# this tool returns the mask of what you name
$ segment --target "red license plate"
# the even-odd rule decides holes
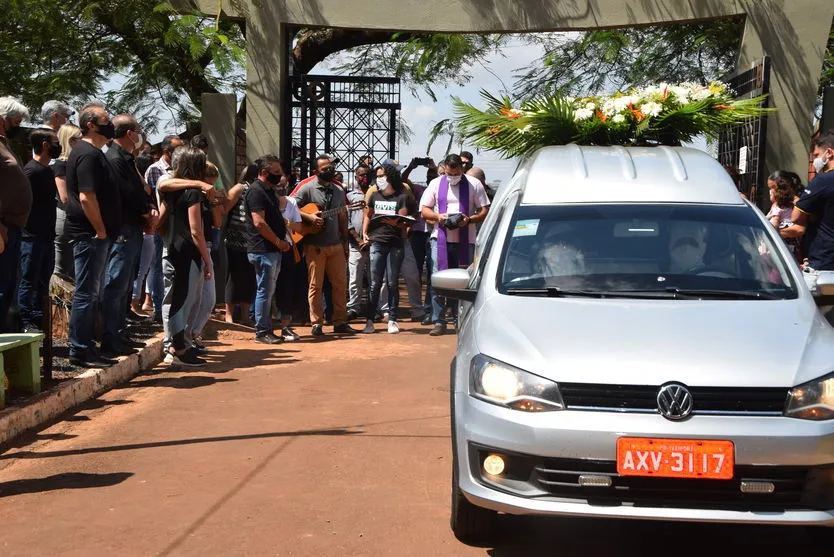
[[[635,438],[622,437],[617,440],[617,470],[620,475],[629,476],[710,479],[732,479],[734,472],[734,446],[732,441],[673,439]]]

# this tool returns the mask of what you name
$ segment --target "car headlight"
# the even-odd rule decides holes
[[[809,420],[823,420],[834,419],[834,373],[824,377],[796,387],[790,391],[785,411],[785,416]]]
[[[511,366],[479,354],[472,360],[470,374],[471,394],[475,397],[491,403],[519,410],[534,412],[564,410],[564,404],[557,383]]]

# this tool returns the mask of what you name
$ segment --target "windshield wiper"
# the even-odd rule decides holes
[[[675,287],[669,287],[662,290],[645,290],[633,291],[646,293],[665,292],[671,294],[678,298],[705,299],[750,299],[773,300],[779,300],[784,299],[784,297],[765,292],[724,290],[718,289],[691,289]]]
[[[506,295],[533,296],[564,297],[612,298],[656,299],[672,299],[676,297],[674,293],[659,291],[594,291],[565,289],[557,287],[550,287],[541,289],[506,289]]]

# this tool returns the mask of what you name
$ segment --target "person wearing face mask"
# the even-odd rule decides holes
[[[318,232],[306,235],[304,241],[304,253],[308,268],[308,299],[313,336],[323,336],[324,312],[322,294],[325,276],[333,285],[332,298],[334,333],[341,334],[352,334],[356,332],[347,322],[346,296],[347,290],[346,272],[349,249],[346,203],[344,189],[334,182],[335,170],[328,155],[321,155],[316,159],[317,173],[313,181],[304,181],[293,196],[301,208],[315,202],[322,210],[318,212],[301,214],[303,222],[315,228]],[[321,212],[336,210],[337,214],[324,217]]]
[[[66,104],[57,100],[48,100],[42,105],[41,112],[42,127],[49,128],[58,133],[60,127],[68,123],[70,118],[74,115],[74,111]]]
[[[9,146],[8,139],[17,135],[23,120],[28,119],[28,109],[13,97],[0,97],[0,332],[5,332],[8,311],[14,298],[18,272],[21,229],[25,226],[32,204],[32,192],[20,162]]]
[[[347,307],[349,321],[354,319],[360,314],[360,303],[363,283],[366,271],[369,264],[369,251],[362,235],[364,215],[363,211],[355,211],[349,214],[348,232],[350,236],[349,241],[349,296]],[[355,170],[355,187],[347,192],[347,204],[352,204],[365,201],[365,197],[370,187],[370,181],[371,167],[361,163]]]
[[[291,246],[286,240],[287,227],[280,210],[279,201],[275,191],[283,173],[279,159],[272,155],[266,155],[257,161],[258,167],[258,177],[247,191],[245,198],[248,234],[247,249],[248,259],[255,271],[257,287],[254,307],[256,331],[255,341],[266,344],[276,344],[284,341],[283,335],[275,335],[272,326],[272,303],[276,284],[282,261],[282,253],[290,250]]]
[[[473,260],[476,231],[472,224],[483,222],[488,212],[490,203],[483,185],[476,177],[464,176],[463,163],[460,156],[452,154],[444,160],[445,174],[432,181],[426,189],[420,201],[421,212],[425,221],[435,226],[431,236],[431,249],[433,272],[450,268],[467,267]],[[438,336],[444,334],[446,326],[444,314],[446,307],[445,300],[433,293],[432,298],[432,319],[435,325],[429,335]]]
[[[362,333],[375,333],[374,320],[384,279],[388,284],[388,334],[400,333],[397,318],[399,295],[399,275],[404,256],[405,222],[401,217],[408,215],[409,205],[409,197],[404,189],[400,172],[395,166],[386,165],[376,168],[376,181],[377,191],[371,194],[365,213],[363,224],[363,241],[370,244],[371,290],[366,325]]]
[[[115,137],[106,154],[106,158],[111,168],[113,182],[119,193],[122,218],[120,228],[110,247],[105,278],[103,303],[107,311],[103,312],[104,322],[101,346],[102,355],[109,358],[136,353],[135,349],[145,345],[129,338],[126,332],[129,304],[132,297],[132,285],[139,263],[143,240],[143,229],[147,224],[154,225],[157,215],[152,208],[144,183],[136,167],[134,153],[145,141],[138,122],[132,115],[122,114],[113,118]]]
[[[791,218],[794,225],[779,229],[781,237],[788,239],[800,238],[812,227],[814,234],[803,243],[809,267],[816,270],[834,270],[834,131],[830,131],[815,141],[813,153],[814,159],[813,164],[817,175],[808,185],[796,203]]]
[[[72,304],[69,329],[71,364],[83,367],[110,367],[116,360],[103,358],[96,344],[95,328],[111,243],[118,238],[122,224],[122,207],[119,188],[114,183],[111,167],[102,149],[115,135],[115,127],[106,110],[97,103],[82,108],[79,114],[79,125],[82,135],[81,140],[74,147],[67,162],[67,217],[65,227],[73,249],[75,276],[75,288]]]
[[[281,266],[276,287],[277,305],[280,314],[281,324],[281,335],[285,341],[297,341],[300,337],[293,329],[291,325],[295,306],[295,278],[298,273],[298,266],[301,259],[298,248],[293,242],[292,233],[300,231],[302,222],[300,210],[294,198],[287,195],[289,186],[288,177],[284,174],[280,178],[275,190],[279,203],[279,207],[287,229],[286,240],[292,248],[282,253]],[[281,168],[285,168],[282,161]]]
[[[26,224],[22,231],[20,254],[20,281],[18,294],[19,316],[23,332],[38,332],[42,329],[43,308],[43,297],[48,292],[49,282],[54,266],[54,246],[56,211],[56,190],[55,176],[49,165],[50,161],[60,157],[61,147],[57,136],[52,130],[40,128],[33,131],[29,136],[34,158],[25,165],[24,170],[32,190],[32,207]]]

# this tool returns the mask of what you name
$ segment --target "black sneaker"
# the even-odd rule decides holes
[[[120,356],[129,356],[137,353],[137,350],[117,342],[117,343],[102,346],[100,352],[106,358],[116,358]]]
[[[191,348],[195,354],[200,355],[205,355],[209,353],[209,350],[204,346],[200,346],[195,343],[193,343]]]
[[[114,363],[110,360],[94,357],[90,358],[69,357],[69,362],[75,366],[85,368],[99,368],[103,369],[111,367]]]
[[[125,346],[138,349],[146,347],[146,343],[133,339],[125,335],[122,335],[119,340]]]
[[[349,323],[343,323],[334,327],[333,332],[337,334],[357,334],[358,331],[350,327]]]
[[[325,336],[324,335],[323,326],[318,324],[313,324],[312,327],[311,332],[312,336],[317,337]]]
[[[431,313],[427,313],[421,322],[421,325],[426,326],[431,325],[433,322]]]
[[[283,342],[285,340],[281,337],[277,336],[272,333],[267,333],[263,335],[256,335],[255,342],[266,344],[278,344]]]
[[[173,354],[173,365],[185,367],[195,368],[204,366],[207,362],[203,359],[199,357],[191,350],[186,350],[182,355]]]
[[[161,324],[163,323],[162,313],[160,312],[154,312],[152,319],[153,324],[154,323]]]
[[[146,316],[141,316],[134,312],[132,309],[127,312],[126,316],[126,320],[128,323],[137,324],[146,322],[149,318]]]
[[[355,320],[358,316],[357,312],[353,310],[349,310],[347,313],[347,321],[351,321]]]
[[[300,336],[290,327],[284,327],[281,332],[281,336],[284,341],[296,341],[300,340]]]
[[[42,333],[42,330],[40,328],[33,324],[25,324],[22,328],[22,333],[29,334],[35,334]]]

